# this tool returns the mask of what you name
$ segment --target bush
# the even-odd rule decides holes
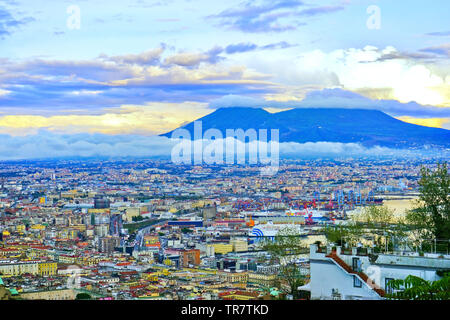
[[[75,299],[78,300],[90,300],[91,298],[91,296],[89,294],[85,293],[81,293],[77,294],[77,295]]]

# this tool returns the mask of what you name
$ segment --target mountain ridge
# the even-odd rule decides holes
[[[422,126],[401,121],[379,110],[336,108],[295,108],[275,113],[271,113],[261,108],[237,107],[220,108],[205,116],[194,121],[201,121],[203,131],[213,128],[220,130],[225,137],[225,129],[279,129],[279,141],[303,143],[310,142],[325,142],[358,143],[367,147],[378,146],[396,148],[423,148],[429,147],[450,148],[450,130]],[[191,122],[179,128],[187,129],[193,138],[194,122]],[[160,136],[171,137],[173,130]]]

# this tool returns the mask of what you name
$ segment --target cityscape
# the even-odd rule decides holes
[[[343,239],[333,240],[333,233],[327,233],[327,227],[342,228],[363,215],[367,208],[388,208],[392,214],[380,222],[389,222],[391,227],[404,218],[420,194],[420,168],[424,165],[435,167],[431,160],[326,160],[282,161],[276,177],[261,176],[257,167],[245,166],[179,166],[166,160],[143,160],[35,161],[2,163],[1,200],[2,241],[0,267],[4,295],[26,299],[74,299],[84,295],[97,299],[141,299],[206,300],[234,299],[241,300],[294,298],[331,299],[342,294],[345,298],[382,299],[387,293],[386,281],[410,274],[422,276],[426,267],[426,280],[434,280],[450,266],[448,242],[436,242],[431,238],[416,244],[410,236],[392,233],[389,238],[381,235],[379,243],[371,237],[342,232]],[[275,243],[297,252],[280,256],[266,243]],[[368,284],[366,275],[355,268],[371,271],[376,290]],[[295,272],[286,274],[285,266],[295,266]],[[298,287],[291,288],[291,275]],[[323,266],[321,261],[334,261]],[[326,274],[333,279],[323,279]],[[337,258],[331,254],[337,250]]]
[[[234,1],[229,2],[132,0],[128,1],[39,1],[7,0],[0,4],[0,239],[0,299],[19,305],[34,301],[110,301],[243,302],[202,309],[193,304],[181,304],[176,315],[273,315],[270,301],[335,301],[450,300],[450,291],[450,65],[448,1],[437,1],[432,6],[424,1],[351,0],[289,1],[282,0]]]

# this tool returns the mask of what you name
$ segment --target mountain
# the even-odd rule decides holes
[[[414,148],[431,147],[450,148],[450,131],[445,129],[426,127],[404,122],[394,118],[380,111],[363,109],[325,108],[300,108],[274,113],[270,113],[262,109],[238,107],[230,107],[228,108],[221,108],[197,120],[202,122],[203,133],[206,129],[214,128],[220,130],[225,138],[226,129],[279,129],[279,142],[296,142],[300,143],[325,141],[329,142],[358,143],[368,147],[375,146],[381,146],[395,148]],[[180,128],[187,129],[193,138],[194,128],[194,123],[192,122]],[[161,136],[171,137],[172,131]]]

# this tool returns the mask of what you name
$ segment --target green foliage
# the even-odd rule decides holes
[[[396,221],[394,214],[394,210],[388,208],[384,206],[377,206],[373,205],[365,207],[363,212],[355,217],[356,220],[365,223],[371,227],[378,227],[385,228],[390,225]]]
[[[307,250],[305,245],[301,241],[300,235],[296,229],[290,227],[286,227],[279,230],[273,241],[268,239],[262,242],[260,246],[262,250],[269,252],[274,262],[279,262],[285,257],[290,255],[294,255],[298,254],[303,253]]]
[[[135,231],[139,229],[144,228],[151,225],[156,224],[159,222],[163,221],[165,220],[158,220],[154,219],[156,220],[146,220],[144,221],[127,224],[124,224],[124,228],[128,229],[129,233],[131,234],[135,232]]]
[[[363,235],[363,229],[361,225],[355,222],[351,222],[345,225],[340,224],[338,225],[328,225],[322,229],[329,243],[333,243],[339,246],[344,246],[342,245],[348,244],[352,246],[357,244]]]
[[[133,218],[132,216],[132,221],[134,222],[138,222],[143,220],[145,219],[141,216],[134,216]]]
[[[299,293],[297,288],[305,283],[305,278],[300,272],[299,268],[296,264],[291,262],[280,266],[279,277],[281,281],[285,280],[284,281],[289,289],[287,293],[293,294],[295,300],[297,299]]]
[[[79,293],[77,294],[75,299],[78,300],[90,300],[91,298],[91,296],[89,294],[85,293]]]
[[[376,237],[377,243],[375,244],[381,245],[382,241],[386,237],[397,239],[401,240],[407,237],[408,233],[408,227],[405,223],[404,218],[395,217],[394,211],[384,206],[370,206],[366,207],[364,211],[358,218],[364,225],[366,229],[370,230],[372,235],[379,235]]]
[[[189,228],[183,228],[181,229],[182,233],[186,234],[189,233],[193,233],[193,230]]]
[[[352,220],[345,224],[333,225],[327,226],[322,229],[329,243],[333,243],[339,246],[349,245],[350,246],[355,246],[364,239],[373,239],[373,244],[383,248],[387,238],[403,240],[407,235],[407,227],[401,219],[395,217],[393,210],[383,206],[368,206],[360,214],[353,216]]]
[[[436,273],[439,277],[444,277],[448,274],[450,274],[450,269],[439,269],[441,270],[437,270]]]
[[[267,240],[262,243],[261,248],[269,253],[271,257],[272,263],[280,263],[280,268],[278,276],[277,286],[281,288],[288,287],[288,293],[297,298],[298,294],[297,287],[304,284],[304,278],[300,273],[298,266],[294,262],[290,261],[291,257],[307,252],[307,248],[301,241],[300,235],[295,228],[285,227],[278,232],[274,240]]]
[[[389,287],[396,291],[387,295],[387,299],[402,300],[450,300],[450,274],[446,273],[442,279],[435,281],[427,281],[419,277],[410,275],[403,280],[393,280],[388,283]]]

